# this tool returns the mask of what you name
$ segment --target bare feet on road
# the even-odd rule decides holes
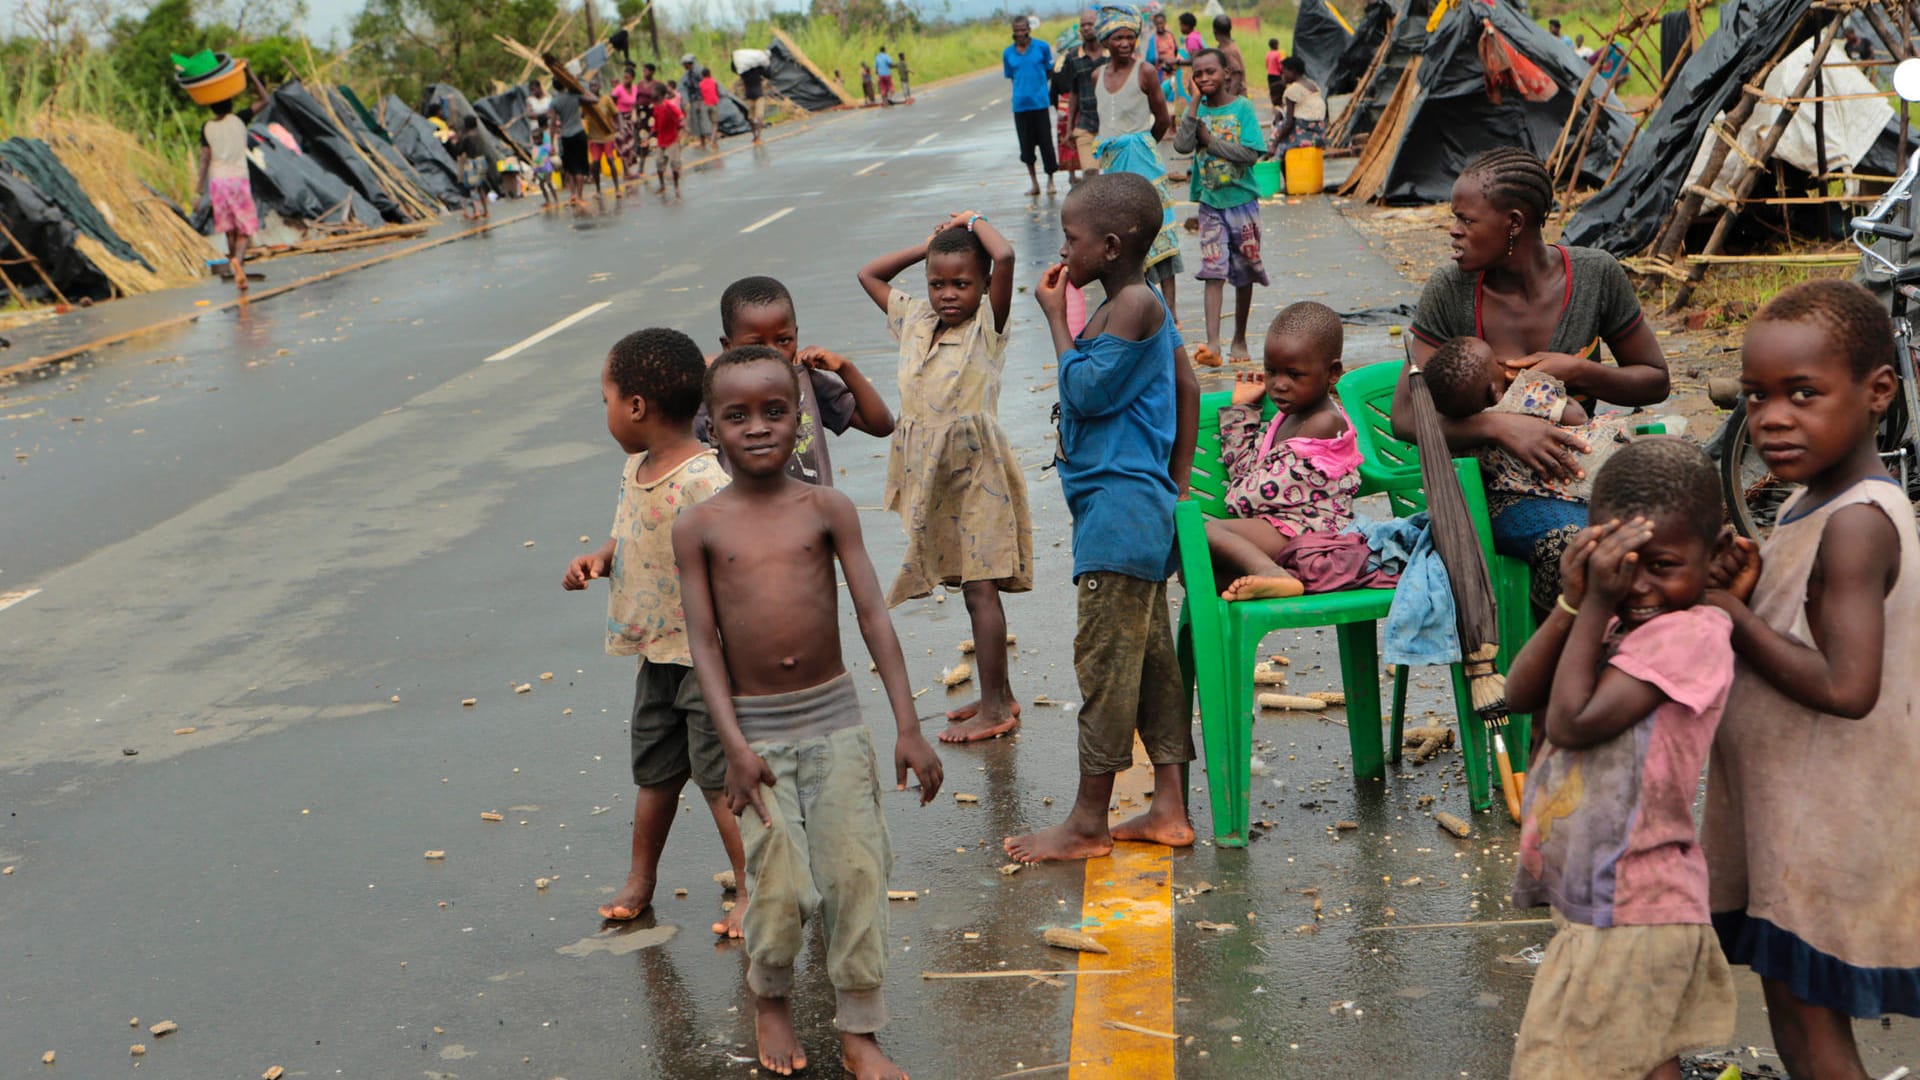
[[[1100,857],[1112,853],[1112,840],[1103,828],[1098,835],[1085,833],[1064,823],[1026,835],[1006,838],[1003,842],[1003,848],[1012,859],[1024,863],[1077,860]]]
[[[793,1028],[788,998],[766,998],[755,996],[755,1031],[760,1063],[773,1073],[784,1076],[806,1068],[808,1060]]]
[[[940,741],[953,744],[994,739],[1013,732],[1019,728],[1021,708],[1017,702],[1011,702],[1008,713],[996,715],[983,711],[981,701],[976,701],[947,712],[947,718],[952,726],[938,736]]]
[[[715,935],[729,939],[743,939],[743,920],[748,900],[746,893],[738,893],[733,907],[725,913],[722,919],[712,924],[712,930]]]
[[[1190,822],[1180,810],[1162,812],[1155,806],[1144,813],[1112,826],[1110,835],[1114,841],[1129,841],[1159,844],[1171,847],[1186,847],[1195,844],[1195,834]]]
[[[635,920],[650,907],[655,885],[651,878],[643,878],[630,875],[620,891],[609,901],[598,908],[598,913],[603,919],[613,922],[623,922]]]
[[[841,1037],[844,1069],[858,1080],[908,1080],[908,1074],[885,1056],[873,1034],[843,1033]]]

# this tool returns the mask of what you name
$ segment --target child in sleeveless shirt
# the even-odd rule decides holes
[[[1275,561],[1289,542],[1305,532],[1337,532],[1352,521],[1361,460],[1356,435],[1341,406],[1329,395],[1342,370],[1343,331],[1338,315],[1325,305],[1304,301],[1287,307],[1275,319],[1266,335],[1263,375],[1243,374],[1234,385],[1233,404],[1219,412],[1223,464],[1228,474],[1227,504],[1234,517],[1207,522],[1207,535],[1217,579],[1229,581],[1221,596],[1230,601],[1301,595],[1305,586]],[[1270,422],[1262,419],[1262,399],[1273,400],[1280,411]]]

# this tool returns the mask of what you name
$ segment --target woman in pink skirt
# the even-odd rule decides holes
[[[228,242],[229,262],[237,289],[244,295],[248,286],[243,261],[249,239],[258,229],[256,209],[251,195],[247,148],[247,125],[233,113],[231,100],[210,105],[214,118],[203,126],[200,162],[199,190],[211,207],[215,230],[225,233]]]

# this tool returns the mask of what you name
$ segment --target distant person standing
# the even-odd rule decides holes
[[[1226,60],[1228,97],[1246,94],[1246,67],[1243,55],[1232,37],[1232,20],[1228,15],[1223,14],[1213,17],[1212,30],[1217,48]]]
[[[642,91],[635,79],[635,68],[630,64],[625,66],[621,76],[610,92],[616,111],[616,132],[615,147],[621,162],[623,175],[631,177],[640,161],[639,146],[642,123],[639,114]]]
[[[894,85],[893,73],[895,62],[883,45],[878,51],[874,60],[874,70],[877,76],[879,98],[883,105],[891,105]]]
[[[712,121],[703,104],[701,83],[706,71],[698,63],[694,54],[689,53],[682,56],[683,75],[677,84],[678,94],[686,115],[685,133],[704,147],[712,130]]]
[[[1184,12],[1179,17],[1179,23],[1184,45],[1190,59],[1197,56],[1204,48],[1204,42],[1197,28],[1197,18],[1192,12]]]
[[[1097,14],[1090,8],[1082,12],[1079,25],[1081,42],[1066,54],[1062,70],[1069,78],[1071,87],[1070,130],[1079,166],[1085,176],[1096,175],[1100,170],[1094,153],[1100,127],[1099,107],[1096,86],[1102,70],[1108,62],[1105,46],[1096,34]]]
[[[742,96],[746,103],[748,118],[752,133],[752,143],[761,144],[764,112],[766,68],[757,64],[750,66],[745,70],[741,70],[736,62],[733,67],[740,80]]]
[[[569,194],[568,205],[582,208],[585,204],[583,197],[585,181],[590,167],[588,140],[582,117],[582,106],[597,103],[598,98],[563,91],[553,94],[551,112],[560,135],[560,149],[561,169]]]
[[[1268,49],[1265,60],[1267,82],[1270,102],[1278,107],[1284,87],[1281,77],[1281,64],[1285,58],[1279,47],[1278,38],[1269,38]]]
[[[1054,150],[1048,83],[1052,65],[1052,51],[1045,42],[1032,40],[1030,22],[1026,16],[1015,16],[1011,22],[1012,43],[1003,51],[1003,76],[1012,81],[1011,106],[1022,161],[1030,176],[1029,196],[1039,195],[1040,190],[1036,166],[1036,150],[1040,163],[1044,164],[1049,192],[1054,191],[1054,177],[1059,168]]]
[[[719,150],[719,139],[718,122],[720,98],[719,85],[710,70],[703,70],[699,86],[699,103],[707,118],[708,135],[705,141],[707,148],[714,151]]]
[[[911,101],[912,97],[911,82],[911,74],[908,64],[908,56],[903,50],[898,56],[897,63],[903,101]]]
[[[865,62],[861,63],[861,87],[863,92],[864,104],[869,105],[875,104],[875,89],[872,68]]]
[[[1551,34],[1562,41],[1570,47],[1575,47],[1575,41],[1570,37],[1563,33],[1561,20],[1557,19],[1549,19],[1548,28]]]
[[[244,260],[250,239],[258,229],[257,211],[251,194],[246,123],[234,114],[231,100],[213,103],[209,108],[215,118],[203,124],[200,154],[198,189],[210,207],[215,231],[225,234],[228,245],[228,260],[238,292],[244,296],[248,288]]]
[[[541,132],[549,130],[552,122],[551,112],[553,101],[546,93],[539,79],[533,79],[527,84],[526,107],[521,117],[527,121],[533,141],[537,143]]]

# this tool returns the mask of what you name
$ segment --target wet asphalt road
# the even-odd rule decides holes
[[[804,341],[842,349],[896,402],[892,343],[852,274],[870,254],[912,242],[951,209],[986,211],[1017,246],[1026,287],[1057,250],[1057,201],[1026,202],[1001,80],[986,77],[925,92],[914,107],[837,116],[691,175],[680,204],[643,196],[583,217],[544,216],[130,343],[0,392],[0,591],[41,590],[0,613],[0,858],[0,1076],[253,1077],[277,1063],[292,1077],[745,1077],[752,1048],[741,948],[713,942],[721,858],[696,798],[667,848],[654,918],[607,934],[592,911],[624,876],[632,790],[624,755],[632,666],[600,652],[602,596],[561,593],[564,563],[607,529],[622,461],[603,429],[596,375],[607,345],[629,329],[665,323],[714,344],[720,289],[749,272],[780,276],[796,293]],[[1369,933],[1370,926],[1522,917],[1504,906],[1514,829],[1484,814],[1470,843],[1440,834],[1415,800],[1465,813],[1456,756],[1355,785],[1337,722],[1262,720],[1256,816],[1273,826],[1244,852],[1200,845],[1174,859],[1177,908],[1172,979],[1179,1073],[1194,1076],[1503,1076],[1530,969],[1508,958],[1548,937],[1543,927]],[[1073,713],[1033,706],[1019,738],[943,752],[950,790],[978,794],[977,806],[887,792],[898,887],[922,896],[893,906],[889,1050],[918,1077],[986,1077],[1070,1059],[1074,992],[1023,980],[921,981],[919,972],[1071,966],[1037,941],[1042,927],[1079,922],[1084,871],[1076,864],[1000,875],[1000,837],[1055,820],[1074,787]],[[1030,472],[1039,587],[1008,602],[1017,692],[1075,703],[1067,523],[1047,461],[1054,358],[1027,295],[1017,299],[1001,417]],[[1287,301],[1316,297],[1342,310],[1411,299],[1413,291],[1320,199],[1266,210],[1272,288],[1257,296],[1256,329]],[[970,631],[959,600],[913,602],[895,611],[923,712],[945,704],[936,679]],[[833,453],[883,575],[904,548],[897,521],[879,510],[885,443],[850,432]],[[795,1007],[818,1076],[838,1072],[818,948],[803,960]],[[1268,644],[1293,656],[1294,691],[1338,688],[1331,639],[1283,633]],[[190,304],[192,293],[110,306],[40,333],[48,341]],[[848,611],[842,628],[885,758],[888,721]],[[1861,1028],[1879,1065],[1917,1057],[1913,1025]],[[1384,328],[1350,329],[1349,364],[1398,354]],[[1743,975],[1742,1045],[1769,1042],[1749,976]],[[496,364],[483,359],[602,302],[574,325]],[[1442,672],[1416,682],[1415,712],[1441,708]],[[268,262],[272,284],[324,263]],[[1194,810],[1204,836],[1211,820],[1198,768]],[[1180,299],[1191,330],[1200,295],[1189,280]]]

